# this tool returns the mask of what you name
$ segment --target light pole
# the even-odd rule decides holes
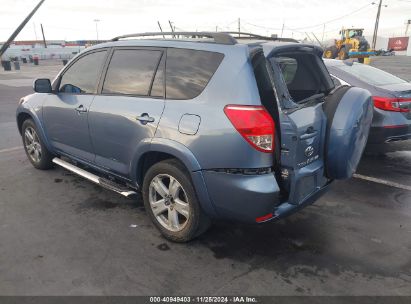
[[[99,21],[101,20],[97,19],[92,20],[95,22],[96,32],[96,38],[97,36],[96,42],[98,43],[99,38],[98,35],[98,22],[101,22]]]
[[[376,50],[375,49],[376,43],[378,30],[380,14],[381,12],[382,0],[380,0],[378,5],[378,9],[376,19],[374,31],[372,45],[372,49]],[[376,3],[374,2],[371,3],[374,5],[376,5]],[[387,7],[387,5],[382,5],[385,7]]]

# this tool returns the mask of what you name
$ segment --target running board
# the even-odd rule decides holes
[[[136,195],[137,193],[124,186],[118,184],[114,182],[104,178],[98,176],[76,166],[59,158],[55,157],[52,161],[56,164],[70,171],[87,179],[88,180],[93,182],[107,189],[118,193],[126,197],[130,197]]]

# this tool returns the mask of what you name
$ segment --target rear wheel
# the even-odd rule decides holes
[[[38,130],[35,124],[32,119],[28,119],[23,122],[22,129],[22,138],[25,151],[28,158],[34,167],[38,169],[45,170],[54,167],[52,162],[53,156],[47,149],[45,145],[42,140],[38,134]]]
[[[196,196],[195,191],[188,173],[184,166],[176,160],[166,160],[153,165],[148,171],[145,176],[143,184],[143,196],[145,208],[150,217],[155,225],[166,238],[172,241],[181,242],[186,242],[191,240],[205,231],[209,226],[210,222],[207,216],[203,212]]]
[[[343,47],[343,49],[342,47],[338,53],[338,59],[343,60],[349,59],[348,58],[348,53],[345,47]]]

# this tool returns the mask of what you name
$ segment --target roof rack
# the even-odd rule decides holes
[[[292,38],[284,38],[272,37],[264,36],[256,34],[244,32],[239,32],[231,31],[229,32],[222,32],[224,33],[232,35],[239,35],[234,39],[248,39],[253,38],[261,40],[275,41],[286,42],[291,42],[298,43],[299,41]]]
[[[128,38],[142,37],[155,36],[163,36],[164,39],[166,35],[167,36],[171,36],[174,38],[177,36],[190,36],[191,38],[202,37],[213,38],[215,43],[220,44],[233,45],[237,43],[236,39],[233,38],[229,33],[217,32],[147,32],[145,33],[140,33],[124,35],[113,38],[111,41],[117,41],[121,39]]]

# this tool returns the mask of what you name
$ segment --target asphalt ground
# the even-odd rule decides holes
[[[145,213],[141,199],[131,200],[101,188],[61,168],[48,171],[40,171],[33,168],[25,156],[15,122],[15,110],[19,98],[32,92],[31,85],[34,78],[53,77],[62,66],[60,62],[40,62],[40,66],[23,65],[21,71],[0,72],[0,295],[328,295],[411,295],[411,148],[407,142],[404,151],[388,154],[382,157],[363,157],[356,178],[335,182],[328,193],[313,205],[284,220],[259,226],[252,226],[226,222],[217,223],[204,235],[189,244],[177,244],[166,241],[152,225]],[[371,64],[411,80],[411,57],[377,57]]]

